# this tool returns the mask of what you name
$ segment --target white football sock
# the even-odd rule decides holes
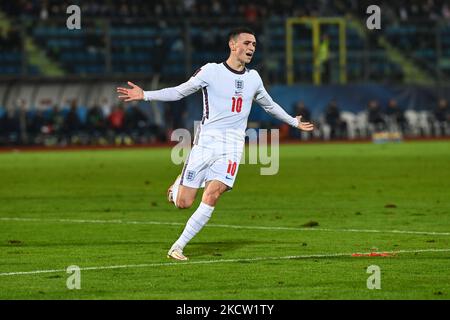
[[[214,209],[215,208],[201,202],[197,209],[188,221],[185,228],[179,239],[174,243],[182,249],[183,249],[192,238],[204,227],[210,218]]]

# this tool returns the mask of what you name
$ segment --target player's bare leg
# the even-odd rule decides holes
[[[185,209],[190,208],[195,200],[198,189],[181,185],[180,185],[178,190],[176,202],[176,206],[181,209]]]
[[[190,208],[195,200],[198,189],[180,185],[180,181],[181,175],[179,175],[173,184],[169,188],[167,192],[167,197],[169,202],[174,203],[177,208],[184,209]]]
[[[228,188],[225,184],[216,180],[214,180],[207,183],[202,197],[202,201],[197,209],[188,221],[182,234],[176,242],[172,246],[168,253],[168,257],[178,260],[189,260],[183,253],[183,249],[187,244],[206,224],[210,218],[217,202],[220,197]]]
[[[206,183],[205,189],[202,196],[202,202],[210,206],[215,207],[216,204],[221,194],[228,190],[228,186],[223,183],[223,182],[217,180],[213,180]]]

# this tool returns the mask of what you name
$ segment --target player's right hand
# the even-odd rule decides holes
[[[144,93],[143,89],[131,82],[128,82],[128,85],[132,87],[130,88],[117,87],[117,93],[122,94],[118,96],[118,98],[124,100],[125,102],[137,100],[143,100],[144,98]]]
[[[304,131],[310,131],[314,130],[314,125],[312,123],[308,122],[302,122],[301,120],[302,116],[297,116],[298,122],[299,123],[297,128]]]

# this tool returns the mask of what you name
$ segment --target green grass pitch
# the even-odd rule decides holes
[[[189,262],[177,262],[166,258],[167,251],[198,204],[200,196],[192,209],[179,210],[166,202],[166,190],[182,168],[170,162],[170,148],[150,149],[0,153],[0,299],[450,299],[450,141],[378,145],[372,144],[330,144],[284,145],[280,147],[280,172],[273,176],[260,176],[260,165],[242,165],[233,191],[225,194],[220,200],[209,223],[185,249]],[[72,264],[81,267],[81,290],[68,290],[65,282],[70,275],[64,271]],[[367,289],[367,267],[377,265],[381,272],[381,289]],[[350,253],[397,252],[391,257],[353,257]],[[313,221],[317,226],[302,226]]]

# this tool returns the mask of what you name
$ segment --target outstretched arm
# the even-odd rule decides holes
[[[202,82],[195,78],[191,78],[191,79],[184,83],[178,86],[152,91],[145,91],[140,87],[129,81],[128,84],[131,88],[117,87],[117,93],[121,94],[117,97],[125,101],[125,102],[139,100],[144,100],[149,101],[153,100],[162,101],[176,101],[181,99],[199,90],[202,86]]]
[[[273,100],[268,93],[264,90],[255,97],[255,101],[260,104],[263,109],[274,117],[288,124],[301,130],[307,131],[311,131],[314,129],[314,125],[308,122],[302,122],[301,120],[302,116],[292,117],[280,106],[275,102]]]

